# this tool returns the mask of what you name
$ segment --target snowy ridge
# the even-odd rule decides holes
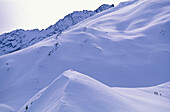
[[[99,7],[99,8],[94,11],[82,10],[84,11],[76,11],[70,14],[69,14],[62,19],[57,22],[56,24],[52,25],[46,29],[41,31],[37,29],[31,30],[26,30],[26,31],[22,29],[11,31],[13,32],[7,33],[0,35],[0,55],[6,54],[17,51],[30,46],[42,40],[55,34],[61,35],[60,34],[60,33],[72,26],[78,23],[83,20],[88,18],[100,12],[108,9],[112,7],[114,7],[114,5],[110,5],[104,4]]]
[[[68,70],[61,75],[51,83],[51,84],[31,98],[18,112],[71,112],[104,112],[102,111],[111,112],[151,112],[149,111],[159,112],[164,111],[162,112],[167,112],[170,108],[168,104],[170,104],[170,99],[166,98],[162,96],[158,96],[152,93],[152,94],[136,89],[116,88],[111,88],[87,76],[77,72],[70,70]],[[170,92],[169,88],[167,92],[162,92],[162,94]],[[140,96],[135,96],[135,94],[137,94]],[[146,89],[145,87],[144,90]]]
[[[57,109],[62,112],[62,109],[73,109],[73,112],[89,112],[101,107],[106,110],[112,109],[112,105],[116,109],[120,106],[122,110],[114,110],[117,112],[129,112],[123,109],[127,109],[130,112],[168,112],[170,103],[169,97],[170,65],[170,31],[170,0],[136,0],[123,3],[117,7],[106,10],[82,21],[62,32],[60,35],[56,34],[22,50],[5,55],[0,56],[0,101],[1,107],[8,109],[17,111],[21,109],[21,111],[31,111],[45,109]],[[87,111],[85,107],[89,105],[83,105],[88,103],[92,100],[93,105],[98,105],[92,107]],[[66,74],[58,76],[68,69],[72,69],[79,72],[69,71]],[[104,103],[94,103],[99,101],[107,103],[106,108],[99,105]],[[81,84],[81,92],[79,88],[76,93],[74,87],[76,87]],[[80,94],[84,88],[91,93],[87,92]],[[94,97],[90,96],[92,93],[100,95],[97,97],[93,94]],[[35,105],[40,105],[44,107],[41,108]],[[76,97],[69,97],[72,92],[72,95]],[[108,99],[104,100],[105,95]],[[75,107],[74,104],[80,105]],[[52,100],[48,100],[50,96]],[[115,100],[117,104],[113,104]],[[87,79],[88,84],[84,79]],[[83,74],[89,75],[87,76],[81,74]],[[74,100],[70,98],[75,98]]]

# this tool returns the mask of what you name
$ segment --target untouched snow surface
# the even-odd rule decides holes
[[[169,90],[170,72],[170,31],[170,0],[136,0],[122,3],[118,6],[99,13],[75,25],[63,32],[59,35],[57,34],[45,39],[38,43],[16,52],[0,56],[0,108],[1,110],[5,109],[11,111],[25,111],[26,107],[28,111],[36,111],[46,109],[50,112],[53,110],[58,110],[62,112],[68,109],[72,109],[73,112],[79,111],[80,112],[93,111],[99,108],[109,112],[117,112],[121,111],[128,112],[169,112],[170,98]],[[60,76],[64,71],[69,69],[72,69],[89,76],[80,75],[79,73],[69,71]],[[89,101],[93,106],[88,105]],[[50,84],[55,78],[56,80],[51,84]],[[100,102],[107,102],[103,104]],[[52,109],[51,111],[47,109]]]

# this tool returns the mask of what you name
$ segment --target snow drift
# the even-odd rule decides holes
[[[151,94],[143,91],[139,89],[129,89],[111,88],[87,76],[69,69],[57,78],[48,86],[39,92],[28,101],[19,111],[20,112],[25,112],[23,111],[30,112],[75,112],[104,112],[102,111],[111,112],[152,112],[150,111],[157,112],[168,112],[169,109],[170,111],[169,103],[170,105],[170,100],[167,98],[162,96],[154,95],[152,92]],[[169,89],[167,93],[170,92],[170,90]],[[162,94],[166,93],[167,92],[163,92]],[[138,96],[135,95],[137,94]]]
[[[16,52],[0,56],[0,102],[4,108],[18,111],[20,108],[38,92],[41,90],[45,93],[38,100],[48,99],[49,95],[45,95],[47,91],[56,91],[52,89],[50,90],[51,86],[47,87],[52,81],[66,70],[71,69],[75,70],[87,75],[92,78],[99,81],[101,85],[106,85],[101,88],[110,92],[103,92],[104,95],[112,94],[110,91],[110,87],[148,87],[158,85],[170,81],[170,37],[169,27],[170,25],[170,0],[136,0],[122,3],[117,7],[108,9],[93,16],[69,28],[59,35],[57,34],[45,39],[38,43]],[[128,91],[124,91],[129,95],[121,93],[121,94],[126,96],[124,100],[119,99],[119,97],[115,99],[117,102],[126,105],[127,109],[132,110],[130,101],[138,99],[137,101],[143,101],[138,103],[134,101],[136,111],[138,111],[138,106],[144,105],[150,110],[149,105],[158,111],[162,109],[165,111],[169,110],[168,106],[169,102],[167,92],[165,98],[154,96],[152,89],[146,90],[147,92],[153,94],[146,94],[138,92],[133,92],[128,89]],[[113,98],[120,93],[121,88],[118,88],[118,94],[113,94],[107,98]],[[76,109],[83,109],[82,111],[85,111],[80,103],[80,107],[76,107]],[[54,104],[54,108],[61,108],[58,104]],[[78,102],[73,102],[69,99],[71,105],[75,103],[79,104]],[[49,105],[47,101],[40,105]],[[61,92],[63,91],[57,87],[53,87]],[[92,93],[97,89],[95,84]],[[36,110],[37,107],[32,106],[31,108]],[[165,85],[166,91],[170,90]],[[131,98],[125,101],[126,97],[130,97]],[[65,110],[71,107],[70,106],[66,106]],[[142,100],[146,97],[150,100]],[[111,109],[109,104],[107,109]],[[70,89],[69,91],[73,92],[74,90]],[[45,86],[47,89],[42,90]],[[87,85],[87,89],[91,85]],[[82,99],[87,100],[83,96]],[[157,91],[161,90],[159,87]],[[62,94],[55,96],[58,97]],[[72,97],[77,99],[78,97]],[[99,100],[103,102],[103,99]],[[22,108],[26,108],[26,104],[25,106]],[[51,92],[50,95],[54,93]],[[90,93],[86,95],[89,96]],[[134,93],[134,95],[130,95]]]

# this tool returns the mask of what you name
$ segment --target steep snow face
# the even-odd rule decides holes
[[[152,112],[159,112],[163,111],[164,112],[168,112],[170,109],[169,104],[170,106],[170,99],[165,97],[164,94],[170,92],[170,88],[168,91],[162,93],[163,96],[155,95],[152,91],[152,93],[145,92],[144,90],[148,88],[139,89],[115,88],[111,88],[87,76],[77,72],[70,70],[68,70],[61,75],[56,79],[48,86],[39,92],[30,99],[18,112],[71,112],[107,112]],[[166,85],[170,86],[166,83],[163,87],[167,87],[165,86]],[[162,88],[165,90],[167,89]]]
[[[21,29],[20,30],[16,30],[9,33],[7,33],[0,35],[0,55],[6,54],[17,51],[32,45],[46,38],[55,34],[61,35],[60,34],[61,32],[78,23],[83,20],[88,18],[100,12],[108,9],[112,7],[114,7],[114,5],[110,5],[104,4],[99,7],[99,8],[94,11],[89,11],[85,10],[81,11],[76,11],[70,14],[69,14],[62,19],[57,22],[56,24],[52,25],[46,29],[44,30],[39,31],[38,29],[30,30],[25,31]]]
[[[169,39],[170,32],[168,32],[170,24],[170,1],[165,0],[161,1],[157,0],[151,1],[141,0],[136,2],[133,1],[125,3],[126,7],[122,7],[122,5],[117,7],[98,14],[90,18],[85,22],[72,27],[72,30],[65,31],[59,38],[58,36],[58,41],[61,45],[58,51],[58,56],[60,61],[67,65],[66,66],[82,72],[82,73],[95,74],[92,77],[99,80],[108,85],[113,86],[149,86],[159,84],[170,80],[170,68],[169,70],[170,62],[170,37]],[[70,62],[72,65],[68,66]]]
[[[59,74],[68,69],[73,69],[82,73],[87,74],[91,77],[98,80],[106,85],[116,87],[116,86],[123,87],[140,87],[157,85],[170,80],[170,37],[170,32],[168,32],[170,27],[170,0],[140,0],[138,1],[133,1],[122,3],[118,7],[112,8],[97,14],[73,26],[66,31],[62,32],[60,35],[56,34],[34,45],[13,53],[8,54],[0,57],[0,102],[9,106],[17,110],[34,95],[39,91],[51,83]]]

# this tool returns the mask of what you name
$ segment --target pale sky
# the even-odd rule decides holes
[[[51,25],[55,24],[59,19],[61,19],[68,14],[74,12],[72,11],[90,10],[94,10],[100,6],[102,4],[113,4],[117,5],[118,3],[124,1],[128,1],[126,0],[0,0],[0,34],[11,31],[17,29],[26,29],[24,30],[30,29],[34,29],[36,28],[40,29],[44,29]]]

